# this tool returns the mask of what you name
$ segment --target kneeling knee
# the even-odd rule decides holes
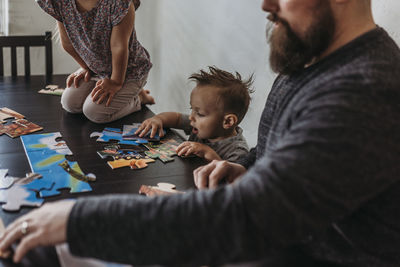
[[[112,116],[108,113],[106,111],[106,107],[102,104],[97,104],[92,101],[86,101],[84,105],[83,106],[83,112],[86,117],[91,121],[95,123],[101,124],[111,122],[112,120]]]

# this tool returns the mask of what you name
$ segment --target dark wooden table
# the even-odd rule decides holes
[[[66,198],[110,194],[132,193],[137,194],[141,184],[155,185],[159,182],[167,182],[175,184],[178,190],[186,190],[194,187],[192,172],[195,168],[205,163],[202,159],[196,158],[183,159],[178,157],[172,162],[165,164],[158,160],[154,163],[150,163],[147,168],[139,170],[132,170],[128,167],[113,170],[107,165],[106,160],[100,158],[96,152],[103,148],[104,144],[96,143],[95,138],[89,138],[90,134],[95,131],[101,132],[105,127],[122,128],[124,124],[130,124],[134,122],[140,122],[154,115],[148,108],[144,107],[142,111],[132,114],[112,123],[104,124],[96,124],[89,121],[81,114],[68,114],[61,107],[59,96],[45,95],[36,92],[47,84],[44,76],[33,76],[27,79],[21,76],[14,79],[10,77],[0,77],[0,107],[8,107],[24,115],[26,119],[45,128],[38,133],[61,132],[63,138],[74,155],[73,159],[78,162],[82,170],[86,173],[94,173],[97,177],[96,182],[91,182],[92,192],[73,194],[64,189],[59,196],[45,198],[45,202]],[[0,169],[7,169],[10,176],[23,177],[30,169],[20,138],[12,139],[4,134],[0,138]],[[55,250],[51,248],[39,248],[29,253],[21,266],[58,266]],[[0,209],[0,215],[5,225],[10,223],[18,217],[33,209],[29,208],[23,208],[18,212],[6,212]],[[61,87],[65,86],[65,75],[56,75],[51,78],[51,84],[57,84]],[[11,262],[2,260],[0,266],[14,266]],[[178,135],[170,131],[168,136],[180,139]]]

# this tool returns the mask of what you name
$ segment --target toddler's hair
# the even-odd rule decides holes
[[[238,118],[238,124],[242,121],[247,111],[251,99],[249,94],[255,92],[251,87],[253,83],[253,74],[247,80],[243,81],[240,74],[236,71],[235,74],[219,69],[214,66],[209,66],[209,72],[201,70],[197,73],[193,73],[189,78],[189,80],[195,81],[198,87],[208,85],[215,86],[217,90],[218,103],[222,101],[224,113],[234,113]]]

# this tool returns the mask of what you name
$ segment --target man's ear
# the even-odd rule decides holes
[[[229,114],[224,115],[223,126],[224,129],[228,129],[236,126],[238,121],[238,119],[236,115],[231,113]]]

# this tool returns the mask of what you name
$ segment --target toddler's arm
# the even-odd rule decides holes
[[[141,137],[142,137],[146,134],[151,130],[151,131],[150,137],[153,138],[158,130],[160,138],[161,137],[165,135],[164,134],[163,127],[173,128],[177,128],[180,126],[181,122],[181,114],[176,112],[163,112],[152,117],[143,121],[141,125],[135,133]]]
[[[179,156],[188,156],[192,154],[205,159],[208,161],[217,160],[221,160],[221,157],[210,147],[204,144],[196,142],[187,141],[179,145],[176,151]]]

